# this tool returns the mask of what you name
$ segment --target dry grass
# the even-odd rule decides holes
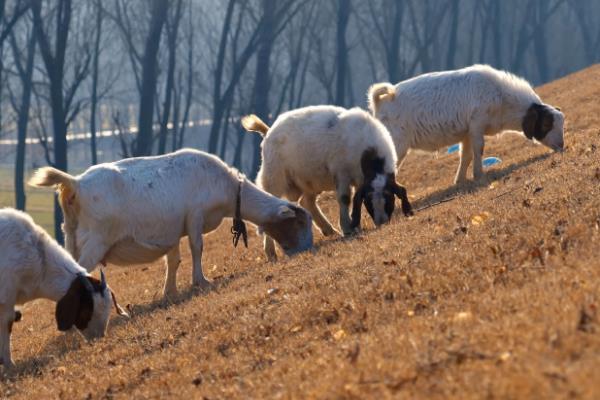
[[[169,307],[159,301],[163,275],[163,264],[127,268],[109,267],[107,276],[123,302],[132,304],[133,318],[127,321],[114,316],[108,337],[89,346],[76,336],[61,335],[54,328],[52,303],[41,301],[25,306],[23,322],[15,325],[13,346],[18,369],[16,376],[1,378],[0,396],[20,398],[175,398],[405,398],[597,398],[600,391],[600,327],[597,316],[600,297],[600,120],[597,100],[600,96],[600,65],[539,88],[548,102],[561,106],[567,117],[567,152],[553,155],[543,148],[511,136],[489,141],[485,154],[501,156],[505,163],[491,169],[492,185],[472,186],[456,199],[424,210],[409,220],[398,215],[390,225],[376,231],[368,227],[362,235],[351,240],[317,240],[316,251],[274,264],[265,263],[257,236],[251,236],[250,249],[232,249],[227,224],[206,239],[204,269],[218,284],[216,290],[203,296],[190,291],[190,256],[186,249],[179,279],[180,297]],[[457,155],[412,155],[404,167],[404,179],[418,208],[455,193],[450,184],[457,164]],[[336,213],[329,195],[326,208],[330,216]]]

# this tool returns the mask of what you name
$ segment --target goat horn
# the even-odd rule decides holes
[[[101,282],[101,286],[100,287],[102,291],[106,290],[107,286],[106,279],[105,275],[102,269],[100,271]]]

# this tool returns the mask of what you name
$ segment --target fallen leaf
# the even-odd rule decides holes
[[[472,314],[470,312],[466,311],[461,311],[463,312],[458,312],[454,317],[454,321],[460,322],[469,320],[472,318]]]
[[[511,357],[511,353],[507,351],[502,353],[498,356],[499,361],[506,362]]]
[[[340,329],[333,335],[334,339],[339,341],[340,340],[341,340],[347,336],[346,332],[342,329]]]
[[[279,289],[277,288],[270,288],[269,290],[268,288],[267,294],[269,295],[273,295],[278,293],[279,291]]]
[[[474,225],[480,225],[484,223],[491,215],[489,212],[485,211],[481,213],[481,214],[473,216],[471,220],[471,223]]]
[[[302,330],[302,326],[298,325],[295,326],[290,329],[290,332],[295,333],[296,333]]]

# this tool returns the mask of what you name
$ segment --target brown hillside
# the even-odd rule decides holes
[[[133,318],[128,321],[114,316],[106,338],[89,346],[76,335],[66,336],[55,331],[52,303],[41,301],[25,306],[23,322],[15,324],[13,346],[18,373],[0,380],[0,396],[19,398],[270,398],[596,398],[600,395],[600,127],[600,66],[595,66],[539,88],[543,100],[561,107],[567,116],[566,152],[554,154],[511,133],[487,142],[486,155],[497,155],[505,161],[490,170],[490,185],[471,187],[454,200],[422,210],[409,220],[398,215],[390,225],[375,231],[368,225],[362,235],[349,240],[317,238],[316,251],[272,264],[265,262],[258,237],[251,235],[249,249],[232,249],[227,223],[205,241],[204,268],[218,288],[205,296],[190,291],[190,264],[187,248],[179,277],[180,298],[168,306],[159,301],[164,272],[163,264],[126,268],[110,266],[106,273],[121,302],[132,305]],[[401,176],[418,208],[457,194],[451,185],[458,155],[437,155],[413,154],[405,164]],[[336,215],[330,196],[326,196],[328,215]]]

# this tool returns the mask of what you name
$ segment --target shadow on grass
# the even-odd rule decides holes
[[[502,168],[489,171],[485,174],[485,178],[480,182],[470,181],[464,185],[460,186],[454,185],[442,190],[436,191],[422,198],[417,200],[412,204],[413,208],[416,212],[429,207],[438,203],[450,200],[462,194],[474,193],[488,186],[491,181],[499,180],[506,177],[517,170],[546,159],[555,153],[545,153]]]
[[[94,345],[93,341],[89,342],[74,328],[64,334],[60,334],[47,342],[37,355],[17,361],[15,369],[7,373],[0,365],[0,382],[15,382],[27,377],[41,376],[49,371],[44,370],[46,366],[67,354],[85,347]],[[108,331],[105,339],[110,338],[111,330],[129,323],[140,317],[150,314],[158,310],[165,310],[173,306],[184,304],[197,297],[213,292],[218,292],[228,286],[231,282],[245,273],[240,273],[227,276],[218,276],[213,279],[213,286],[208,292],[192,286],[179,291],[177,295],[169,299],[160,298],[146,304],[134,305],[127,305],[127,311],[131,314],[131,319],[113,314],[110,320]]]

